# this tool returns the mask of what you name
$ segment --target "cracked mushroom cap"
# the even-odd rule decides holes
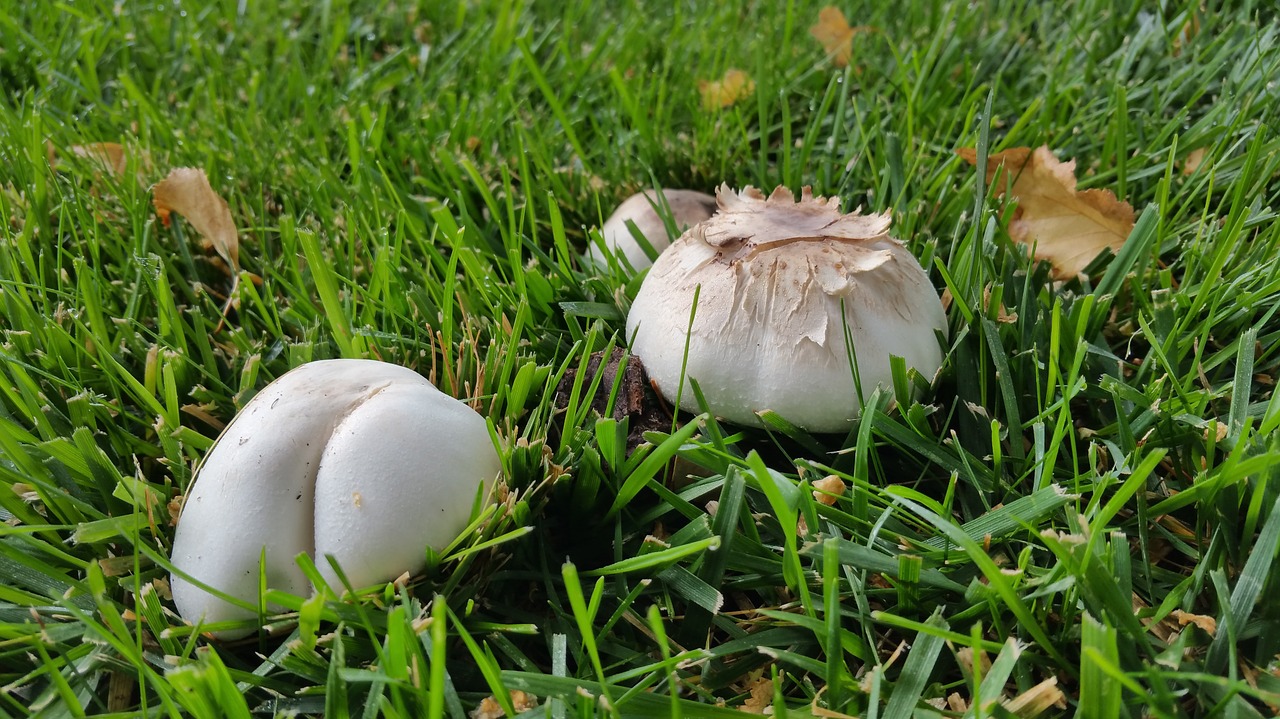
[[[920,264],[900,242],[889,236],[889,214],[841,214],[838,198],[814,197],[806,186],[798,203],[789,189],[780,186],[768,197],[750,186],[737,193],[723,184],[717,194],[719,214],[687,231],[661,255],[650,270],[628,314],[626,332],[652,380],[668,401],[677,401],[687,334],[688,356],[680,407],[691,412],[699,409],[687,378],[696,379],[712,412],[738,424],[760,426],[758,412],[767,409],[812,432],[845,432],[861,410],[846,338],[847,329],[864,394],[891,385],[890,355],[901,356],[924,377],[932,377],[941,365],[942,353],[935,332],[946,332],[946,318],[939,297]],[[696,314],[690,327],[696,291],[698,296]]]
[[[354,587],[365,587],[423,569],[426,546],[441,550],[466,527],[477,491],[495,479],[501,465],[484,419],[467,405],[444,393],[411,369],[374,360],[341,359],[311,362],[287,372],[253,397],[234,418],[205,458],[188,493],[177,527],[171,557],[176,570],[171,587],[179,614],[190,621],[216,622],[253,618],[258,614],[210,594],[185,576],[255,606],[261,557],[268,587],[307,597],[312,585],[294,561],[300,552],[311,556],[324,579],[340,593],[343,588],[325,556],[334,556]],[[221,638],[244,636],[249,630],[219,631]]]
[[[650,267],[652,262],[644,249],[632,234],[627,222],[632,221],[640,233],[659,254],[672,242],[662,217],[659,213],[662,203],[652,189],[631,196],[622,202],[601,227],[601,233],[607,247],[616,255],[623,255],[631,266],[638,271]],[[661,192],[677,231],[681,232],[709,218],[717,210],[716,198],[699,191],[663,188]],[[588,255],[593,265],[602,266],[606,263],[595,245],[588,246]]]

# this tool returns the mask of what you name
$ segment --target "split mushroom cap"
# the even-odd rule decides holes
[[[423,569],[426,546],[441,550],[465,528],[479,487],[490,485],[501,466],[484,418],[410,369],[373,360],[325,360],[302,365],[269,384],[240,411],[205,458],[184,505],[174,538],[172,591],[179,613],[190,621],[216,622],[251,618],[257,614],[217,598],[184,578],[183,574],[252,605],[258,601],[259,558],[265,551],[266,586],[302,596],[311,594],[311,584],[294,562],[299,553],[309,554],[330,586],[342,587],[325,556],[332,554],[354,587],[368,586]],[[224,638],[243,636],[246,632],[222,632]]]
[[[661,253],[672,242],[658,209],[663,204],[652,189],[633,195],[622,202],[601,227],[601,233],[607,246],[616,254],[622,254],[636,271],[651,267],[652,261],[630,231],[626,221],[632,221],[640,233],[657,252]],[[663,188],[661,192],[678,232],[708,219],[716,211],[716,198],[698,191]],[[593,245],[588,248],[588,255],[594,264],[603,265],[604,261],[597,248]]]
[[[861,410],[846,338],[847,329],[864,395],[878,386],[891,387],[890,355],[900,356],[925,377],[932,377],[941,365],[942,353],[935,332],[946,332],[946,318],[939,298],[920,264],[902,244],[888,235],[889,214],[841,214],[838,198],[814,197],[806,186],[798,203],[788,189],[780,186],[768,198],[749,185],[738,194],[723,184],[717,195],[719,214],[686,232],[661,255],[650,270],[630,310],[625,330],[653,382],[665,397],[690,412],[699,409],[688,379],[696,379],[712,412],[738,424],[760,426],[758,411],[771,410],[811,432],[845,432]],[[698,298],[693,324],[689,325],[696,291]]]

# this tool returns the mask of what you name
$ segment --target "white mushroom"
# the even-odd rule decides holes
[[[814,197],[807,187],[798,203],[788,189],[780,187],[768,198],[751,186],[736,194],[723,184],[718,192],[719,214],[686,232],[661,255],[650,270],[628,314],[626,332],[649,375],[663,395],[686,410],[697,411],[697,402],[687,379],[696,379],[712,412],[736,423],[760,426],[757,412],[768,409],[812,432],[844,432],[861,411],[846,336],[847,330],[864,396],[878,386],[891,387],[890,355],[900,356],[926,378],[934,376],[943,357],[935,332],[946,332],[946,318],[938,296],[918,262],[902,244],[888,235],[889,215],[841,214],[838,198]],[[696,315],[690,328],[695,292],[699,292]]]
[[[652,262],[645,250],[632,234],[627,222],[631,221],[654,250],[660,253],[672,242],[663,217],[666,211],[653,189],[633,195],[620,204],[601,227],[601,233],[607,247],[615,253],[624,256],[634,270],[641,270],[651,266]],[[716,199],[704,193],[690,190],[662,189],[662,194],[678,233],[709,218],[716,210]],[[588,247],[588,255],[593,264],[603,265],[604,261],[595,245]]]
[[[179,572],[250,604],[257,602],[259,561],[265,551],[266,586],[306,597],[312,586],[294,562],[300,552],[313,557],[324,579],[341,588],[325,556],[332,555],[355,587],[367,586],[420,570],[425,564],[425,548],[442,549],[466,526],[478,488],[491,482],[501,469],[484,418],[410,369],[373,360],[326,360],[302,365],[269,384],[242,409],[206,456],[186,500],[176,532],[171,560]],[[213,596],[176,573],[171,586],[179,613],[190,621],[219,622],[257,615]],[[248,632],[223,632],[225,638]]]

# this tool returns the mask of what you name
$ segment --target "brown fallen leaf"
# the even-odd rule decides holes
[[[842,11],[832,6],[825,6],[819,11],[818,20],[809,30],[811,36],[815,38],[823,47],[832,64],[837,67],[847,67],[852,57],[854,36],[869,29],[862,26],[850,26]]]
[[[233,276],[239,273],[239,256],[238,236],[234,221],[228,205],[211,187],[204,170],[196,168],[177,168],[153,187],[153,202],[159,217],[167,227],[171,222],[170,215],[175,211],[182,215],[191,226],[210,243],[214,250],[226,261]]]
[[[720,80],[704,81],[699,81],[698,87],[704,109],[709,111],[725,108],[731,106],[740,100],[750,96],[755,91],[755,83],[746,72],[731,67]]]
[[[1016,242],[1035,246],[1035,258],[1050,261],[1056,279],[1069,279],[1079,275],[1103,249],[1119,250],[1134,226],[1133,206],[1116,198],[1112,191],[1099,189],[1077,190],[1074,161],[1060,162],[1046,145],[1035,149],[1020,146],[990,155],[987,161],[987,180],[997,195],[1009,195],[1018,198],[1018,207],[1009,228],[1010,235]],[[977,164],[977,152],[972,148],[958,148],[955,153],[971,164]]]

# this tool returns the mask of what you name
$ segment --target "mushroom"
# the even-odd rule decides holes
[[[631,221],[654,250],[661,253],[671,242],[664,219],[667,207],[677,232],[706,220],[716,211],[716,199],[704,193],[690,190],[662,189],[662,201],[652,189],[633,195],[620,204],[600,228],[606,245],[613,253],[623,255],[634,270],[641,270],[651,266],[652,261],[642,246],[632,234],[627,222]],[[593,245],[588,248],[588,255],[593,264],[603,266],[605,262],[597,247]]]
[[[749,185],[738,194],[723,184],[717,194],[719,214],[687,231],[658,258],[640,288],[627,318],[626,332],[654,384],[665,397],[687,411],[699,411],[688,379],[697,381],[711,411],[735,423],[760,426],[759,412],[768,409],[812,432],[844,432],[860,412],[861,401],[854,378],[853,354],[863,394],[892,383],[890,356],[898,355],[925,377],[932,377],[941,365],[942,353],[935,333],[948,331],[941,300],[919,263],[900,242],[888,236],[889,214],[840,213],[838,198],[814,197],[806,186],[798,203],[788,189],[780,186],[768,198]]]
[[[269,384],[240,411],[205,458],[185,502],[174,538],[172,591],[179,613],[190,621],[219,622],[253,617],[257,614],[215,597],[184,577],[188,577],[253,605],[259,598],[259,562],[262,557],[268,587],[307,597],[312,586],[294,560],[302,552],[314,558],[322,577],[333,585],[338,579],[324,556],[334,557],[353,586],[367,586],[423,569],[426,547],[441,550],[466,526],[477,491],[496,477],[501,466],[484,418],[410,369],[375,360],[320,360],[302,365]],[[224,639],[245,635],[247,631],[222,632]]]

